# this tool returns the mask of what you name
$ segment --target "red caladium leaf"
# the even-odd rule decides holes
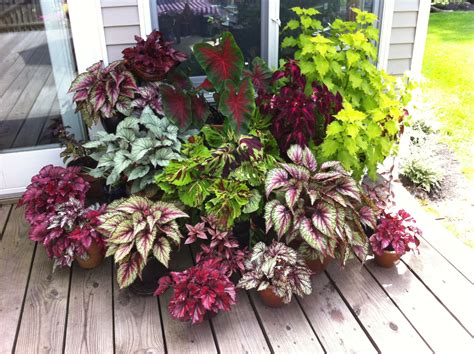
[[[90,98],[92,104],[93,102],[94,111],[99,111],[102,106],[106,101],[106,90],[104,82],[97,82],[92,89],[90,93],[91,97]]]
[[[333,235],[336,227],[336,215],[337,217],[336,209],[331,204],[320,202],[315,205],[315,210],[312,215],[312,221],[315,228],[325,235],[329,236]]]
[[[163,294],[173,283],[170,276],[164,276],[160,278],[158,282],[159,285],[155,292],[154,291],[154,296],[159,296]]]
[[[128,261],[122,263],[118,266],[117,273],[117,279],[120,289],[124,288],[128,286],[136,279],[138,275],[141,271],[143,267],[143,259],[139,253],[135,252]]]
[[[289,180],[288,179],[288,174],[284,169],[280,168],[277,168],[270,170],[267,174],[265,181],[265,186],[266,196],[268,197],[272,191],[288,184]]]
[[[172,70],[167,74],[167,82],[171,83],[174,86],[183,90],[190,90],[193,88],[193,84],[189,78],[182,70],[176,68]]]
[[[178,125],[180,129],[184,130],[188,128],[191,123],[192,117],[191,105],[191,101],[190,96],[180,89],[167,84],[163,84],[159,87],[162,97],[163,107],[167,118],[168,118]]]
[[[259,57],[255,57],[252,62],[252,70],[244,70],[244,77],[248,77],[251,79],[253,84],[257,91],[261,91],[263,92],[267,91],[267,89],[271,81],[272,77],[272,73],[263,59]]]
[[[210,113],[209,106],[205,98],[200,95],[192,95],[191,98],[191,107],[193,116],[193,120],[198,126],[203,125],[206,121]]]
[[[193,52],[198,62],[204,70],[209,80],[218,91],[222,90],[225,80],[231,80],[235,82],[239,81],[241,77],[244,63],[243,55],[230,32],[224,32],[220,38],[218,46],[213,46],[208,43],[199,43],[194,45]]]
[[[220,98],[219,105],[219,109],[224,116],[226,116],[225,124],[231,127],[238,133],[246,133],[248,130],[248,123],[255,109],[254,90],[249,78],[247,78],[238,85],[236,86],[233,82],[229,80],[225,82],[225,89]]]

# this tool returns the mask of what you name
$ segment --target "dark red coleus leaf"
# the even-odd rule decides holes
[[[192,121],[191,100],[190,96],[180,89],[167,84],[162,84],[159,88],[162,98],[163,106],[166,116],[179,126],[180,129],[184,129],[188,128]]]
[[[238,133],[244,133],[248,131],[248,122],[252,115],[255,108],[254,90],[251,82],[249,78],[246,78],[237,85],[228,79],[225,83],[225,88],[220,98],[219,107],[220,112],[226,116],[225,125],[231,127]]]
[[[193,46],[193,52],[198,62],[204,70],[209,80],[219,92],[223,87],[225,80],[239,81],[241,77],[244,63],[243,55],[230,32],[224,32],[221,37],[218,46],[213,46],[208,43],[199,43]]]

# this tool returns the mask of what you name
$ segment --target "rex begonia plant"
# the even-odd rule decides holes
[[[273,227],[279,239],[285,237],[287,243],[299,238],[304,241],[299,250],[309,258],[322,260],[327,256],[338,258],[343,266],[353,252],[364,260],[368,252],[368,240],[362,228],[362,224],[375,228],[375,217],[372,209],[362,201],[361,191],[358,185],[342,167],[339,162],[326,162],[319,166],[314,156],[308,147],[294,145],[286,152],[292,163],[281,163],[279,167],[271,170],[267,175],[265,182],[265,187],[267,198],[273,193],[273,198],[268,201],[265,207],[265,216],[267,233]]]
[[[106,205],[95,205],[85,208],[83,202],[72,197],[69,201],[55,205],[55,211],[48,214],[40,214],[41,221],[33,225],[30,231],[30,239],[41,243],[45,247],[47,255],[54,260],[54,266],[70,266],[75,257],[88,258],[87,251],[93,242],[97,243],[100,249],[104,250],[105,244],[103,237],[96,230],[99,223],[98,218],[105,210]]]
[[[283,303],[290,303],[293,294],[300,296],[309,295],[312,290],[310,277],[312,273],[306,265],[305,261],[295,250],[281,242],[274,242],[267,247],[263,242],[256,243],[249,258],[245,264],[246,272],[244,273],[237,286],[249,290],[255,288],[259,291],[266,290],[269,286],[275,294],[283,299]]]
[[[182,237],[176,219],[187,217],[189,216],[173,204],[159,201],[154,202],[147,198],[135,196],[125,199],[121,199],[110,204],[105,212],[100,218],[101,223],[98,229],[106,238],[107,251],[106,256],[114,256],[114,260],[117,265],[117,279],[120,289],[129,286],[137,277],[141,277],[141,273],[147,262],[149,257],[153,256],[167,268],[170,257],[172,244],[179,246]]]
[[[229,279],[227,275],[230,272],[226,265],[222,263],[221,259],[215,258],[211,258],[195,265],[182,272],[171,272],[171,276],[166,276],[159,279],[159,286],[155,292],[156,297],[162,294],[171,286],[173,289],[173,294],[168,305],[168,309],[171,316],[176,319],[182,321],[189,321],[193,324],[202,323],[207,312],[212,314],[216,314],[220,311],[230,311],[232,305],[236,304],[236,291],[235,286]]]
[[[180,63],[187,59],[185,53],[175,50],[171,45],[172,43],[165,40],[162,33],[155,30],[148,35],[145,40],[139,36],[135,36],[136,46],[124,49],[122,52],[127,68],[142,78],[149,81],[158,81],[163,79],[170,70]]]
[[[421,230],[416,226],[416,222],[412,216],[404,210],[402,209],[397,212],[390,212],[384,211],[380,218],[374,233],[370,238],[370,244],[374,253],[379,256],[383,255],[384,251],[395,251],[396,254],[402,255],[409,251],[416,251],[420,242],[419,238],[422,234]]]
[[[244,262],[247,256],[247,249],[239,250],[239,243],[230,230],[225,231],[221,230],[215,217],[210,217],[201,217],[202,222],[192,225],[187,224],[188,236],[184,244],[191,244],[197,241],[198,239],[211,241],[207,244],[201,243],[201,251],[196,256],[196,262],[199,263],[207,260],[216,258],[220,259],[222,264],[226,266],[229,272],[227,275],[230,276],[235,272],[241,272],[245,269]]]
[[[114,61],[105,68],[102,61],[99,62],[86,69],[84,73],[79,74],[73,81],[69,89],[68,93],[74,93],[73,100],[76,104],[76,110],[81,112],[85,123],[89,127],[96,123],[102,118],[110,118],[115,117],[120,114],[127,116],[131,113],[131,101],[134,99],[135,93],[138,88],[134,77],[131,72],[127,71],[123,64],[123,61]]]
[[[47,165],[40,170],[38,174],[32,177],[31,184],[27,186],[26,190],[19,202],[17,206],[25,206],[25,216],[28,222],[32,225],[42,222],[49,214],[54,213],[58,204],[64,203],[73,198],[78,200],[84,204],[86,193],[90,187],[89,183],[80,176],[81,167],[69,167],[65,168],[59,166]]]

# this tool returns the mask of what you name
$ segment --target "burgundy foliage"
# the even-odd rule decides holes
[[[168,305],[168,309],[171,316],[177,320],[186,321],[190,321],[194,324],[203,322],[206,312],[216,314],[220,311],[230,311],[232,305],[236,303],[236,291],[235,286],[229,279],[227,275],[229,271],[228,267],[218,258],[214,258],[202,262],[182,272],[172,272],[170,276],[162,277],[159,281],[159,286],[155,293],[156,297],[162,294],[171,286],[174,292]]]
[[[382,255],[385,250],[394,251],[398,254],[402,255],[411,250],[416,251],[420,242],[419,238],[422,234],[421,230],[416,226],[416,222],[411,215],[402,209],[397,212],[384,212],[380,219],[375,232],[370,238],[370,242],[373,252],[378,255]]]
[[[233,235],[231,231],[223,231],[219,229],[217,221],[214,217],[201,217],[202,222],[195,225],[186,225],[188,232],[188,237],[185,242],[185,244],[191,244],[197,241],[197,239],[207,240],[211,241],[207,244],[201,244],[200,246],[202,251],[196,255],[197,264],[211,259],[220,259],[222,264],[228,269],[228,276],[231,276],[233,272],[241,272],[245,270],[244,261],[248,254],[247,249],[242,250],[238,249],[239,245],[237,240]]]
[[[157,81],[163,79],[168,72],[179,63],[185,61],[187,58],[185,54],[176,50],[171,47],[171,42],[165,41],[161,32],[157,31],[153,31],[150,35],[148,35],[146,40],[138,36],[135,36],[136,46],[124,49],[122,53],[127,65],[130,69],[138,74],[144,73],[153,77]]]

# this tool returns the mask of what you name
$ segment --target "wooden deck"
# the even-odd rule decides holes
[[[50,135],[49,127],[53,119],[60,118],[60,109],[56,92],[56,87],[61,83],[56,83],[52,71],[50,58],[45,31],[33,31],[0,33],[0,150],[5,149],[33,146],[52,143],[53,141]]]
[[[450,238],[439,241],[429,231],[422,242],[420,256],[406,255],[395,269],[381,269],[369,261],[364,265],[354,259],[343,271],[333,263],[325,273],[313,277],[313,294],[304,298],[294,299],[290,305],[281,309],[269,309],[264,306],[254,292],[239,291],[237,304],[230,313],[223,313],[202,324],[194,326],[172,320],[167,311],[168,292],[160,298],[134,296],[127,290],[120,291],[114,279],[113,267],[109,259],[96,270],[86,271],[75,266],[71,269],[60,269],[53,273],[51,261],[47,259],[43,248],[28,240],[27,233],[28,227],[23,218],[21,210],[8,205],[0,206],[0,231],[4,233],[0,241],[0,353],[34,353],[38,352],[65,353],[275,353],[371,352],[418,353],[431,352],[456,353],[474,353],[474,287],[472,250],[464,249]],[[189,249],[183,249],[179,256],[179,268],[193,264]],[[422,222],[422,226],[428,230],[433,226]],[[467,262],[462,263],[461,257],[470,257]]]

